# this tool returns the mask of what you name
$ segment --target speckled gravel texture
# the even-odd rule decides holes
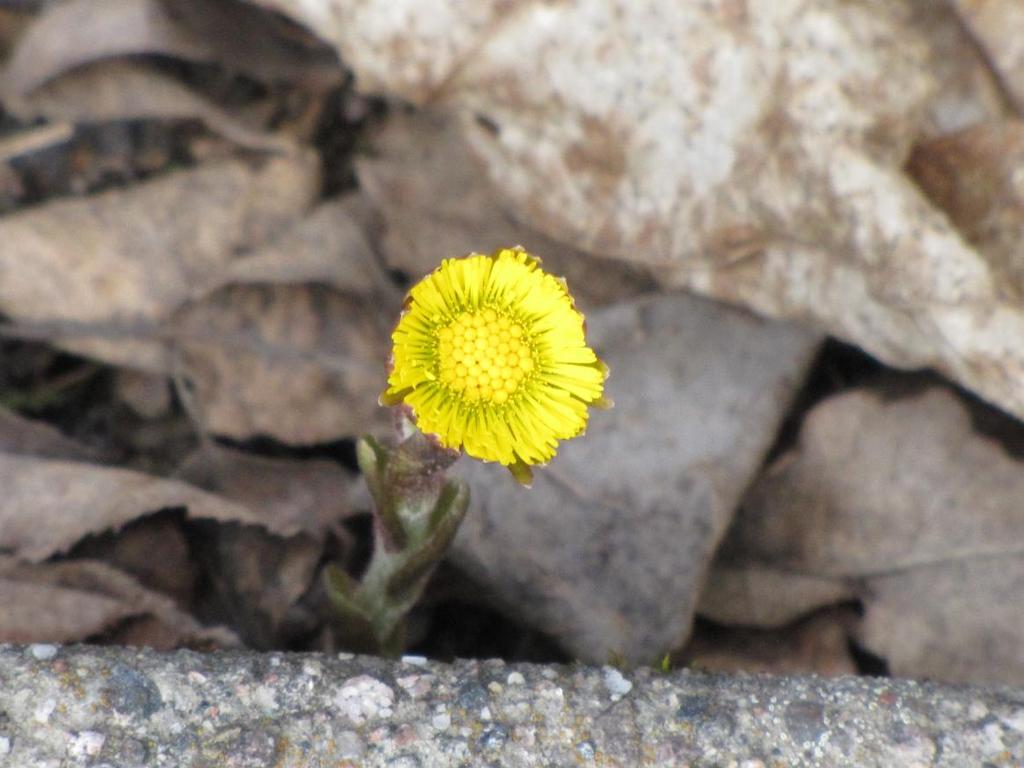
[[[609,668],[512,665],[497,661],[439,664],[411,658],[396,662],[348,655],[157,652],[128,649],[41,646],[0,646],[0,765],[34,768],[169,766],[240,768],[263,766],[424,768],[430,766],[731,766],[746,768],[793,766],[1019,766],[1024,760],[1024,690],[951,686],[872,678],[822,679],[708,675],[686,672],[663,674],[651,669],[625,673]]]

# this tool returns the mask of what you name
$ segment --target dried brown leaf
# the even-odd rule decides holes
[[[328,441],[366,431],[382,418],[375,402],[384,382],[388,336],[402,300],[365,239],[360,200],[351,197],[325,203],[290,228],[315,193],[316,175],[312,156],[274,160],[256,170],[241,162],[221,163],[85,201],[55,203],[0,220],[0,236],[12,245],[0,258],[25,266],[0,288],[0,307],[23,323],[29,321],[68,348],[113,362],[159,373],[181,374],[195,384],[195,412],[208,430],[242,439],[260,433],[298,444]],[[340,290],[310,285],[310,281],[328,282]]]
[[[898,572],[878,575],[868,581],[867,611],[856,635],[862,645],[885,659],[892,674],[950,681],[1012,685],[1024,685],[1024,659],[1020,639],[1024,625],[1019,608],[1024,588],[1024,548],[1019,531],[1012,544],[1008,541],[1004,548],[1017,550],[988,557],[986,553],[966,554],[953,547],[947,562],[923,564]]]
[[[231,262],[208,284],[229,286],[183,309],[176,318],[175,333],[182,343],[184,372],[193,380],[201,420],[210,431],[240,439],[258,435],[269,435],[288,442],[306,444],[333,440],[372,429],[384,419],[376,403],[385,375],[389,332],[399,313],[401,297],[366,239],[364,202],[355,195],[324,203],[274,241]]]
[[[215,433],[241,439],[264,434],[292,444],[312,444],[360,434],[380,424],[385,415],[376,400],[385,383],[389,332],[398,314],[397,297],[390,305],[378,297],[349,296],[322,286],[265,286],[230,286],[179,312],[175,320],[176,333],[188,341],[182,343],[184,371],[193,385],[205,427]]]
[[[100,452],[83,445],[62,434],[58,429],[44,422],[27,418],[5,408],[0,408],[0,452],[51,458],[69,459],[84,461],[95,460],[100,457]]]
[[[183,58],[205,58],[210,55],[209,46],[177,25],[157,0],[72,0],[51,5],[36,17],[20,38],[16,47],[6,62],[0,84],[0,89],[17,94],[27,94],[63,73],[104,58],[137,54],[154,53]]]
[[[8,110],[26,120],[44,118],[53,121],[65,121],[81,125],[131,119],[194,119],[202,121],[210,130],[246,148],[277,153],[297,152],[298,148],[291,139],[271,134],[249,126],[177,80],[141,63],[116,60],[89,65],[46,83],[26,94],[5,92],[0,82],[0,93]]]
[[[271,242],[229,262],[217,280],[210,282],[210,289],[233,283],[241,284],[266,283],[283,284],[324,283],[340,291],[366,296],[378,295],[396,305],[400,297],[369,242],[363,221],[365,202],[360,196],[353,194],[323,203]]]
[[[105,562],[132,576],[148,589],[170,597],[182,608],[191,605],[197,577],[180,517],[173,514],[158,514],[132,521],[116,532],[108,532],[88,536],[74,548],[73,557]]]
[[[16,643],[48,642],[67,643],[84,640],[98,634],[133,614],[131,606],[112,598],[48,584],[39,584],[0,576],[0,636],[3,642]]]
[[[973,433],[968,412],[950,392],[935,389],[920,396],[886,402],[863,390],[829,399],[809,413],[801,432],[798,453],[774,465],[751,489],[731,543],[744,553],[756,553],[772,563],[800,573],[860,577],[960,559],[1008,556],[1018,551],[1024,527],[1016,504],[1024,490],[1021,466],[996,443]]]
[[[3,86],[19,94],[27,94],[46,83],[74,69],[107,58],[152,54],[197,61],[218,61],[260,80],[290,79],[326,85],[341,78],[340,68],[310,45],[304,45],[274,17],[238,2],[161,2],[157,0],[70,0],[48,5],[24,32],[6,64]]]
[[[258,517],[266,530],[285,537],[304,532],[319,542],[345,518],[351,514],[348,503],[353,479],[348,472],[335,462],[317,459],[295,460],[263,457],[207,443],[186,459],[177,476],[194,485],[244,505]]]
[[[259,523],[259,519],[246,507],[200,490],[179,481],[162,479],[129,470],[77,462],[0,453],[0,486],[5,490],[0,502],[0,548],[29,561],[40,561],[67,550],[86,535],[120,528],[130,521],[150,513],[170,508],[185,508],[190,518]]]
[[[854,589],[867,610],[860,632],[863,644],[889,661],[893,673],[956,680],[1024,682],[1024,657],[1019,639],[1024,631],[1024,614],[1015,610],[1024,582],[1024,521],[1019,512],[1024,479],[1020,464],[992,440],[975,434],[964,406],[946,390],[935,390],[886,402],[870,392],[856,391],[827,400],[808,414],[796,453],[774,465],[752,488],[723,548],[730,563],[751,562],[766,570],[775,569],[780,591],[788,574],[836,581]],[[753,624],[757,612],[742,622]]]
[[[147,590],[129,576],[103,563],[86,560],[28,565],[11,558],[1,558],[0,566],[0,642],[67,642],[83,641],[116,630],[119,624],[131,618],[148,617],[159,622],[159,633],[150,633],[149,638],[156,647],[167,649],[196,644],[237,645],[237,639],[229,631],[219,628],[205,628],[177,607],[169,598]]]
[[[697,611],[700,615],[722,624],[777,628],[794,621],[820,608],[856,599],[858,592],[856,586],[841,579],[781,571],[773,567],[741,562],[737,563],[719,558],[709,573],[701,595]]]
[[[257,166],[238,160],[216,163],[86,199],[57,201],[0,218],[0,269],[5,277],[0,283],[0,310],[17,321],[144,326],[113,338],[66,338],[61,344],[68,349],[119,364],[160,372],[172,370],[168,350],[151,336],[176,307],[222,282],[222,272],[235,257],[273,237],[304,212],[318,191],[317,158],[307,154],[274,159]]]

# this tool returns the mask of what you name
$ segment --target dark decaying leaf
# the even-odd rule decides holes
[[[301,599],[313,584],[323,552],[320,544],[304,533],[284,540],[254,526],[223,525],[204,527],[199,542],[198,557],[209,577],[211,590],[197,606],[198,613],[210,612],[225,621],[238,633],[248,647],[264,649],[287,647],[311,634],[318,626],[318,613],[303,604]]]
[[[131,521],[118,531],[108,531],[87,536],[73,548],[71,554],[74,558],[102,561],[133,577],[145,588],[172,598],[184,611],[191,607],[198,578],[180,513],[169,512],[144,517]]]
[[[814,674],[825,676],[855,674],[857,669],[849,650],[849,632],[857,617],[853,608],[837,608],[822,611],[790,625],[776,629],[740,629],[699,624],[682,655],[688,665],[701,670],[733,673]]]

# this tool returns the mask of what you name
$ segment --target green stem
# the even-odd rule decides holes
[[[397,655],[403,648],[405,618],[422,594],[431,574],[452,541],[468,507],[468,490],[462,481],[445,479],[445,471],[458,455],[403,424],[398,434],[405,438],[392,447],[383,445],[368,437],[358,441],[357,457],[374,501],[374,550],[365,573],[358,582],[335,565],[325,569],[325,588],[336,610],[340,630],[351,643],[369,635],[373,651],[386,655]]]

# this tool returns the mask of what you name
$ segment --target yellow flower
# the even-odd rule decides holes
[[[588,420],[588,405],[608,405],[602,394],[608,370],[585,341],[583,316],[576,310],[564,281],[541,270],[537,259],[518,247],[500,250],[491,255],[471,254],[463,258],[448,259],[410,290],[402,316],[391,337],[394,345],[391,371],[381,403],[391,405],[403,402],[413,409],[420,431],[434,435],[445,448],[462,449],[470,456],[507,465],[520,482],[529,482],[529,466],[546,462],[555,455],[558,442],[582,434]]]

